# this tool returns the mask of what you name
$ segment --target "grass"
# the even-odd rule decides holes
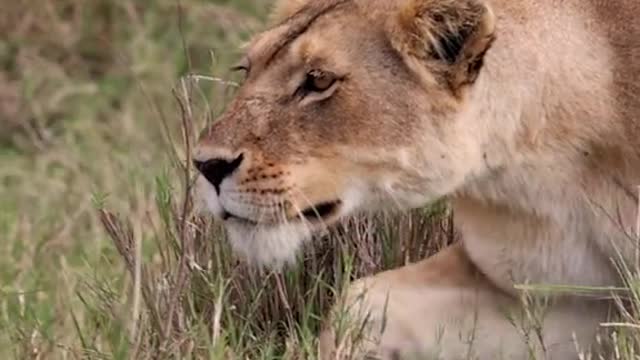
[[[193,214],[186,189],[191,173],[185,176],[185,147],[181,104],[194,114],[187,125],[190,137],[220,112],[233,89],[209,77],[226,78],[225,70],[239,57],[238,46],[262,26],[269,1],[158,0],[145,7],[128,0],[86,2],[79,0],[42,0],[37,8],[17,1],[5,8],[0,16],[0,31],[7,36],[0,41],[0,200],[0,358],[251,358],[313,358],[320,314],[327,310],[340,286],[355,277],[410,261],[436,250],[451,238],[449,219],[436,212],[398,216],[386,215],[350,220],[330,235],[318,240],[303,253],[300,266],[280,274],[249,269],[232,256],[218,225]],[[197,83],[185,77],[188,73],[203,75]]]
[[[407,214],[381,214],[347,220],[332,233],[308,245],[297,267],[280,274],[248,268],[231,255],[219,225],[195,214],[188,192],[193,172],[186,166],[187,140],[193,141],[194,133],[220,113],[234,88],[209,78],[228,78],[224,70],[238,58],[238,46],[263,26],[269,0],[159,0],[143,5],[130,0],[40,0],[37,7],[21,1],[4,4],[0,19],[0,121],[0,333],[0,358],[45,359],[207,358],[212,359],[315,359],[320,314],[324,313],[342,287],[352,279],[420,259],[450,242],[455,236],[446,203]],[[615,359],[638,359],[637,329],[640,325],[638,272],[626,269],[629,284],[624,297],[633,300],[619,321],[609,325],[617,330]],[[186,74],[203,75],[197,82]]]

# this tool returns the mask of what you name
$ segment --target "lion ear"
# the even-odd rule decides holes
[[[390,21],[389,34],[390,40],[395,49],[407,57],[429,66],[439,80],[444,80],[454,91],[475,81],[482,66],[484,56],[491,46],[495,37],[495,15],[484,0],[406,0]]]
[[[280,22],[286,19],[304,7],[308,3],[314,0],[277,0],[274,4],[271,10],[269,17],[269,21],[272,25]]]

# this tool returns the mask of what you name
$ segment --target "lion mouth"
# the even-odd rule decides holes
[[[270,213],[268,221],[265,216],[259,222],[257,217],[247,219],[239,214],[225,213],[224,227],[226,231],[226,237],[229,241],[234,252],[251,262],[271,267],[279,267],[285,264],[293,264],[297,259],[296,255],[300,250],[304,242],[313,239],[314,235],[327,231],[332,224],[337,221],[348,205],[339,200],[319,202],[300,211],[296,211],[286,215],[282,212],[276,218],[275,213]],[[293,211],[293,206],[289,209]]]
[[[332,218],[338,213],[342,202],[338,199],[333,201],[323,202],[307,208],[299,212],[287,221],[305,221],[311,223],[323,222]],[[222,218],[226,223],[227,221],[251,226],[266,225],[279,225],[277,224],[269,224],[240,216],[227,211],[222,216]]]
[[[339,199],[334,201],[324,202],[311,207],[307,208],[300,213],[301,217],[308,221],[322,221],[330,218],[337,214],[339,209],[342,202]]]

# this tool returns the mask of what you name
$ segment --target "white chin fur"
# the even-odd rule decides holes
[[[252,264],[274,268],[280,268],[285,265],[294,263],[297,254],[305,240],[310,239],[313,232],[309,224],[297,221],[293,223],[274,226],[263,226],[257,227],[247,223],[242,223],[237,220],[229,219],[224,225],[229,240],[234,253],[239,255]],[[218,219],[224,211],[213,188],[202,176],[196,180],[194,195],[197,212],[202,215],[211,214]]]
[[[239,223],[235,220],[231,219],[225,223],[227,234],[234,252],[240,255],[250,263],[278,269],[285,265],[289,265],[295,262],[297,253],[301,249],[304,242],[312,237],[312,229],[306,224],[302,223],[282,224],[284,225],[257,227]]]

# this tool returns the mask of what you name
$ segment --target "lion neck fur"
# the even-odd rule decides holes
[[[481,177],[471,180],[454,194],[453,203],[469,255],[477,266],[503,289],[511,291],[513,283],[522,281],[582,285],[610,285],[620,282],[613,262],[632,260],[637,198],[635,187],[640,179],[640,132],[628,123],[640,118],[639,102],[620,104],[620,88],[636,87],[630,83],[638,80],[638,72],[631,64],[620,66],[618,62],[619,52],[610,40],[621,31],[618,24],[608,23],[600,17],[596,27],[589,27],[586,20],[596,16],[578,3],[554,10],[549,0],[539,3],[494,1],[494,9],[498,15],[500,28],[494,47],[487,55],[484,69],[473,92],[469,114],[481,123],[500,120],[502,126],[495,131],[512,133],[512,143],[498,141],[486,145],[481,158],[489,170]],[[626,80],[621,80],[620,71],[628,73]],[[636,26],[635,35],[640,35]]]

